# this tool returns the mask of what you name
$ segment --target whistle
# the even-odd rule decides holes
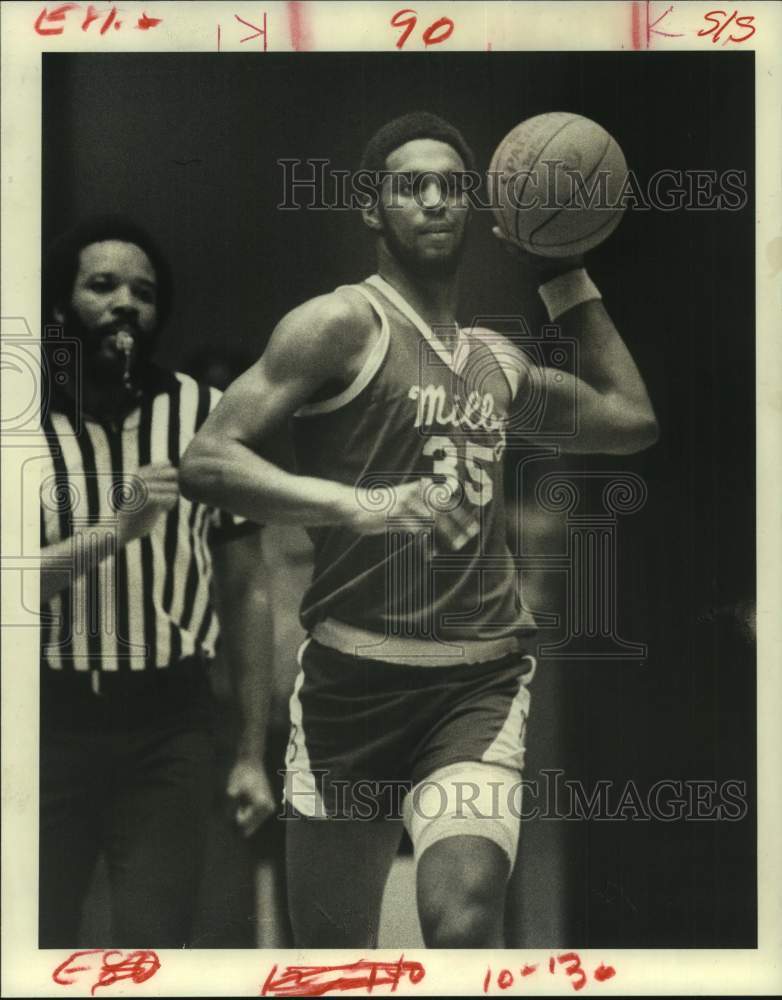
[[[132,390],[130,367],[133,349],[135,342],[134,337],[127,331],[121,330],[116,335],[116,348],[123,354],[124,358],[123,384],[128,390]]]
[[[125,330],[120,330],[117,334],[116,340],[117,350],[125,357],[125,369],[122,374],[122,383],[129,392],[138,393],[130,377],[130,362],[133,355],[133,348],[136,342],[132,334]]]

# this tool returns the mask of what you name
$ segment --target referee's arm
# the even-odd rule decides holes
[[[261,530],[257,528],[211,546],[216,608],[221,628],[221,650],[231,672],[240,721],[236,759],[228,778],[227,793],[235,803],[237,824],[246,836],[251,835],[274,812],[275,803],[265,766],[266,733],[273,687],[273,645],[271,608],[266,586]]]
[[[129,512],[119,511],[116,523],[103,526],[96,524],[83,534],[79,565],[79,574],[95,566],[116,549],[120,549],[135,539],[142,538],[150,533],[158,520],[174,507],[179,497],[177,469],[168,462],[149,464],[138,469],[133,476],[142,483],[144,499],[140,509]],[[76,576],[72,537],[44,546],[40,553],[41,585],[41,603],[48,602],[58,593],[72,585]]]

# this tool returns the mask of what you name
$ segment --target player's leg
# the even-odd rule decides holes
[[[504,910],[507,882],[511,869],[510,860],[498,845],[483,837],[457,835],[434,844],[420,858],[417,868],[417,902],[425,946],[432,948],[505,948],[503,936]]]
[[[214,747],[211,732],[205,727],[182,728],[172,724],[129,733],[125,771],[117,776],[118,790],[108,836],[107,856],[112,893],[113,943],[118,947],[149,948],[179,948],[190,946],[193,918],[202,869],[213,791]]]
[[[362,809],[353,797],[360,783],[376,782],[383,787],[396,778],[406,732],[393,715],[388,701],[400,701],[394,691],[388,694],[384,671],[369,669],[367,663],[308,641],[299,649],[300,671],[290,700],[291,730],[286,760],[285,799],[290,818],[286,819],[286,863],[289,909],[296,947],[373,947],[376,941],[383,890],[403,832],[398,803],[388,801],[385,792],[371,792]]]
[[[413,789],[406,803],[406,822],[413,841],[417,863],[417,903],[426,947],[447,948],[503,948],[503,926],[506,889],[518,845],[520,773],[509,768],[467,761],[437,770]]]
[[[75,948],[80,944],[78,936],[84,902],[100,850],[102,797],[104,791],[101,771],[107,749],[82,731],[48,732],[42,734],[40,762],[39,923],[39,947],[44,948]],[[99,945],[109,943],[101,941],[89,943]],[[43,718],[42,729],[48,721]]]
[[[454,948],[502,947],[506,888],[518,848],[524,742],[530,700],[528,685],[534,672],[534,659],[524,655],[462,670],[450,678],[443,673],[443,695],[438,719],[420,751],[415,773],[416,784],[405,802],[405,821],[414,846],[417,868],[417,900],[426,946]]]
[[[312,948],[370,948],[376,946],[381,904],[387,877],[399,847],[404,825],[400,820],[361,821],[311,818],[295,815],[286,821],[286,853],[289,911],[296,946]]]

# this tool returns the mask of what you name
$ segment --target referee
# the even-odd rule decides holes
[[[168,264],[148,235],[128,219],[93,217],[54,242],[44,274],[44,313],[65,335],[47,337],[46,352],[70,376],[48,402],[42,423],[49,450],[41,486],[42,576],[39,947],[77,947],[83,903],[99,856],[105,854],[111,890],[112,926],[101,946],[176,948],[190,945],[195,902],[201,874],[212,791],[212,698],[207,669],[222,625],[224,654],[233,674],[240,715],[239,746],[227,786],[241,831],[250,836],[273,811],[274,801],[263,763],[268,703],[271,636],[258,527],[182,497],[178,487],[179,459],[221,394],[183,374],[165,372],[150,361],[158,332],[169,314],[172,288]]]

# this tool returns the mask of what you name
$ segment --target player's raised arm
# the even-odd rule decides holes
[[[599,292],[584,270],[582,258],[556,261],[528,254],[495,229],[494,233],[511,251],[536,271],[542,295],[551,319],[560,325],[565,336],[579,343],[578,371],[572,373],[546,368],[531,370],[532,361],[522,372],[520,394],[527,380],[538,379],[544,402],[543,419],[536,431],[550,435],[562,431],[561,449],[566,452],[586,453],[629,454],[643,450],[656,442],[659,432],[653,408],[641,375],[628,349],[601,300]]]
[[[373,344],[376,333],[372,311],[355,294],[340,292],[312,299],[287,314],[275,329],[262,358],[229,387],[188,448],[180,467],[180,488],[184,496],[261,523],[298,524],[308,526],[344,524],[363,534],[384,532],[386,514],[361,501],[356,489],[333,481],[289,473],[263,456],[271,440],[302,405],[318,397],[336,394],[353,381]],[[416,483],[398,488],[396,502],[405,504],[405,513],[415,513],[418,492]],[[420,505],[421,514],[429,513]]]

